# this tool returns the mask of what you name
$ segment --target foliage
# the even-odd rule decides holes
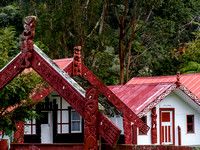
[[[23,73],[19,75],[2,89],[0,91],[0,130],[2,130],[3,128],[4,134],[10,135],[15,129],[15,123],[20,122],[18,121],[23,121],[31,116],[33,116],[33,108],[35,105],[35,103],[31,101],[30,97],[31,93],[35,92],[37,86],[37,90],[38,90],[43,87],[46,87],[46,85],[42,79],[35,73],[32,71],[27,73]],[[13,27],[6,27],[4,28],[0,28],[0,69],[5,65],[12,59],[14,53],[16,53],[17,49],[16,45],[17,41],[14,41],[15,31]]]

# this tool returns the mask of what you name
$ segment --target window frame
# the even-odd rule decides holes
[[[69,119],[68,122],[63,122],[62,117],[63,112],[68,112],[68,116],[69,114],[69,109],[63,109],[63,105],[62,102],[63,98],[59,96],[57,96],[61,99],[59,99],[60,103],[59,101],[60,104],[60,108],[57,109],[57,119],[56,124],[57,126],[57,134],[61,135],[62,134],[69,134],[70,133],[69,126],[70,126]],[[63,125],[68,125],[68,133],[63,132]],[[58,113],[60,113],[60,117],[59,120],[60,118],[60,122],[58,122]],[[57,104],[58,104],[58,100],[56,99]],[[59,130],[58,129],[59,127],[61,129]],[[60,131],[60,133],[58,133],[58,131]]]
[[[186,123],[187,133],[190,134],[195,133],[195,129],[194,120],[194,118],[195,120],[194,115],[186,115]],[[191,125],[193,126],[193,131],[191,132],[188,131],[188,126]],[[193,122],[192,123],[188,123],[188,117],[193,117]]]
[[[77,113],[79,112],[77,112],[73,109],[71,109],[70,114],[70,120],[71,118],[70,123],[70,132],[73,133],[82,133],[82,117]],[[72,122],[74,121],[79,121],[80,129],[79,131],[72,131]],[[80,120],[72,120],[72,112],[76,112],[79,116]]]
[[[37,135],[36,130],[36,119],[35,118],[31,117],[31,119],[28,119],[26,120],[31,122],[29,123],[24,123],[24,135]],[[26,127],[27,125],[29,127],[30,125],[31,129],[31,133],[26,133],[25,129]],[[35,128],[35,133],[33,133],[34,129],[32,128]],[[33,123],[33,120],[35,119],[35,123]]]

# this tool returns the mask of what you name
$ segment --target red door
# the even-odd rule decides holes
[[[160,132],[161,130],[160,135],[160,144],[174,144],[174,113],[173,109],[161,109],[160,112]]]

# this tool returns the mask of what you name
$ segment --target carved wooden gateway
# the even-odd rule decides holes
[[[13,79],[27,67],[31,67],[62,97],[70,104],[72,108],[76,110],[82,117],[85,121],[84,137],[85,149],[97,149],[98,134],[102,137],[108,142],[111,147],[115,146],[119,138],[121,131],[115,124],[102,113],[98,111],[98,93],[102,94],[102,95],[118,109],[128,121],[134,123],[142,132],[147,133],[149,129],[147,125],[143,123],[141,119],[132,111],[110,90],[93,74],[81,63],[80,51],[80,47],[75,48],[74,62],[67,68],[63,71],[35,45],[34,45],[32,40],[34,36],[35,32],[35,17],[28,17],[25,19],[23,36],[24,40],[21,47],[21,52],[8,64],[1,70],[0,75],[0,90]],[[68,75],[76,75],[80,76],[90,82],[92,87],[86,88],[87,87],[82,87],[71,77]],[[22,142],[24,140],[19,140]]]

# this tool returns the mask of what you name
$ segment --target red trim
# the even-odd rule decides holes
[[[194,123],[194,115],[187,115],[186,118],[187,123],[186,121],[187,126],[187,133],[195,133],[195,130],[194,126],[195,128]],[[188,123],[188,117],[193,117],[193,122],[192,123]],[[192,124],[193,131],[191,132],[188,131],[188,129],[189,131],[188,126],[191,126]]]
[[[161,116],[161,112],[164,111],[172,111],[172,126],[173,130],[172,128],[173,132],[172,131],[173,135],[173,145],[175,145],[175,114],[174,116],[175,112],[174,114],[175,110],[174,108],[160,108],[159,111],[160,125],[160,144],[161,146],[163,141],[164,143],[164,139],[161,138],[164,136],[164,131],[163,133],[164,127],[163,128],[161,124],[162,120],[161,122],[162,119]],[[166,133],[165,136],[167,135]]]
[[[178,145],[181,146],[181,128],[182,127],[178,126]]]

